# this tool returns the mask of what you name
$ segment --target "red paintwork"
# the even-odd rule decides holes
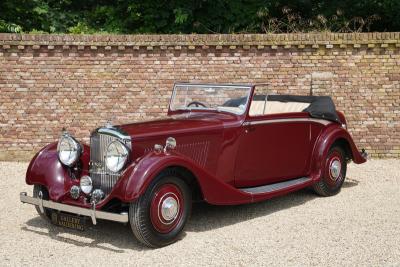
[[[320,179],[325,169],[326,156],[334,141],[343,140],[348,143],[352,154],[352,161],[358,164],[366,161],[357,149],[349,133],[340,124],[332,122],[325,126],[317,122],[274,122],[279,119],[310,118],[308,113],[301,112],[297,113],[278,114],[255,117],[248,116],[249,104],[247,111],[241,116],[223,112],[203,111],[181,112],[169,110],[167,119],[118,126],[132,137],[133,150],[130,161],[110,194],[96,206],[99,210],[112,199],[118,199],[123,202],[131,202],[140,197],[157,174],[167,167],[174,166],[181,166],[193,173],[197,180],[205,201],[214,204],[225,205],[246,203],[263,200],[308,186]],[[48,188],[51,200],[84,207],[91,207],[82,197],[77,200],[70,198],[69,189],[74,184],[79,184],[79,180],[72,180],[66,168],[57,160],[56,142],[42,149],[32,160],[27,171],[26,180],[27,184],[40,184]],[[276,192],[252,195],[241,191],[237,187],[248,187],[272,183],[301,176],[308,176],[313,179],[308,183]],[[176,149],[167,153],[157,153],[153,151],[154,144],[164,144],[168,136],[175,137],[178,145]],[[83,167],[81,175],[88,174],[89,147],[84,144],[84,151],[80,160]],[[261,120],[273,122],[269,124],[249,125],[242,124]],[[339,113],[340,120],[345,123],[344,115]],[[251,95],[255,92],[253,87]]]
[[[173,184],[165,184],[157,189],[151,202],[150,209],[150,218],[154,227],[158,232],[163,233],[168,233],[173,230],[180,221],[182,217],[184,208],[184,200],[181,192],[178,187]],[[169,221],[165,220],[161,215],[161,209],[163,201],[168,197],[172,197],[178,202],[179,208],[177,216],[173,219]]]
[[[309,156],[311,149],[312,140],[310,140],[310,124],[313,122],[304,122],[292,121],[294,122],[276,123],[270,123],[255,125],[245,126],[242,130],[238,154],[236,159],[235,174],[235,185],[238,187],[249,187],[272,183],[280,181],[284,179],[290,179],[302,176],[306,176],[309,169]],[[274,121],[278,119],[291,118],[308,117],[308,113],[289,113],[285,114],[258,116],[253,118],[247,118],[249,122],[260,121]]]

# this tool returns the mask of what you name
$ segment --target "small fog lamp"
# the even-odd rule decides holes
[[[88,194],[92,191],[93,187],[92,180],[90,177],[85,175],[86,176],[82,176],[80,180],[80,187],[83,193]]]
[[[75,185],[73,185],[70,190],[70,194],[73,199],[78,199],[80,195],[81,190],[80,190],[79,186]]]

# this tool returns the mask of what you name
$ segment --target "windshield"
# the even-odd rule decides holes
[[[174,90],[170,104],[170,110],[213,110],[229,112],[240,115],[244,113],[246,109],[251,89],[251,86],[241,85],[208,85],[186,84],[175,84]]]

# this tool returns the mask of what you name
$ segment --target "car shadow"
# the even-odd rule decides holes
[[[191,219],[186,227],[186,231],[191,232],[202,232],[231,225],[256,218],[263,217],[281,210],[286,210],[303,204],[318,197],[312,191],[311,189],[304,189],[290,194],[260,202],[255,203],[231,206],[217,206],[206,203],[196,203],[193,207]]]
[[[83,231],[74,230],[57,226],[38,216],[27,221],[21,228],[21,230],[49,237],[55,240],[80,247],[93,247],[117,253],[123,253],[129,250],[145,251],[149,249],[137,241],[131,232],[130,226],[114,222],[99,220],[97,226],[92,226],[89,220],[87,229]],[[185,232],[202,232],[220,228],[256,218],[265,216],[283,210],[289,209],[303,204],[318,197],[311,189],[305,189],[283,196],[256,203],[233,206],[217,206],[204,203],[194,203],[191,217],[185,229]],[[359,181],[347,177],[343,185],[344,190],[358,185]],[[184,232],[180,239],[184,238],[185,234]]]
[[[293,193],[264,201],[255,203],[231,206],[217,206],[208,204],[204,202],[194,204],[193,207],[191,219],[186,227],[186,231],[191,232],[200,232],[235,224],[244,221],[265,216],[283,210],[289,209],[303,204],[318,197],[310,187]],[[358,185],[359,181],[347,177],[344,183],[343,182],[342,190]]]
[[[21,230],[49,237],[55,240],[80,247],[93,247],[117,253],[123,253],[127,250],[131,250],[144,251],[149,249],[138,242],[134,237],[129,226],[122,224],[108,221],[98,220],[96,226],[93,226],[88,220],[86,231],[80,231],[57,226],[39,216],[38,216],[27,221],[26,224],[21,227]]]
[[[359,181],[348,177],[346,177],[346,179],[342,187],[345,188],[353,187],[358,185],[359,183]]]

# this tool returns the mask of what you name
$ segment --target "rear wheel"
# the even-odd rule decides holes
[[[41,192],[43,200],[49,200],[49,195],[47,190],[44,186],[38,185],[34,185],[33,192],[33,197],[38,198],[39,198],[40,192]],[[51,217],[51,210],[47,208],[44,208],[44,213],[41,212],[39,206],[35,206],[35,208],[38,213],[43,219],[48,220],[50,221]]]
[[[313,186],[314,191],[318,194],[322,196],[331,196],[337,194],[340,190],[342,186],[345,179],[347,168],[347,164],[344,150],[339,146],[333,146],[329,151],[324,163],[324,167],[323,174],[319,182],[315,183]]]
[[[187,184],[181,179],[171,174],[165,173],[159,175],[138,200],[130,204],[129,214],[129,218],[132,230],[137,239],[144,244],[150,247],[163,247],[176,241],[181,233],[190,215],[192,202],[191,192]]]

